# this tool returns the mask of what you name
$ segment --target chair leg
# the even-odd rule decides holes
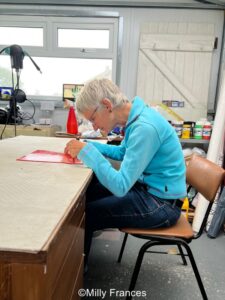
[[[208,299],[203,283],[197,267],[194,257],[190,248],[188,244],[186,244],[183,240],[181,243],[185,248],[188,254],[193,270],[197,281],[199,286],[200,292],[201,290],[202,297],[204,300],[208,300]]]
[[[147,249],[153,246],[158,245],[162,245],[162,242],[156,241],[149,241],[143,245],[140,250],[137,258],[134,270],[132,276],[130,284],[129,289],[130,292],[134,290],[136,284],[140,269],[143,259],[143,257]],[[203,300],[208,300],[208,298],[203,284],[196,264],[194,257],[190,248],[188,244],[181,240],[176,243],[180,251],[181,248],[181,253],[183,253],[181,246],[182,245],[186,250],[190,260],[194,273],[202,295]],[[133,296],[129,295],[126,298],[126,300],[131,300]]]
[[[151,247],[151,246],[160,245],[160,242],[156,241],[148,241],[142,246],[139,252],[136,262],[132,276],[129,288],[129,292],[132,292],[134,290],[139,273],[140,269],[143,259],[143,257],[147,249]],[[131,300],[133,296],[129,295],[126,298],[126,300]]]
[[[128,236],[128,233],[125,233],[124,236],[122,244],[118,258],[117,262],[120,263],[123,255],[124,250]]]
[[[184,255],[184,254],[183,250],[180,244],[177,245],[182,259],[183,263],[183,265],[187,265],[187,261]]]

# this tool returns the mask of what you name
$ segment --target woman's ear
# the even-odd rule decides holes
[[[113,108],[111,101],[107,98],[103,98],[101,102],[102,105],[110,112],[112,112],[112,108]]]

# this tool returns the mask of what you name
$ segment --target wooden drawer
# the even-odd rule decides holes
[[[11,268],[9,264],[7,263],[0,263],[0,300],[6,300],[11,298],[10,293],[10,281],[11,277],[10,276],[11,272]]]
[[[84,195],[79,198],[79,199],[72,211],[72,215],[65,223],[62,227],[60,231],[57,235],[55,239],[51,244],[51,248],[48,254],[47,263],[48,286],[48,290],[54,290],[56,285],[59,281],[59,277],[64,267],[65,260],[66,260],[69,252],[72,247],[74,248],[74,255],[83,253],[84,240],[83,242],[84,230],[83,219],[84,215],[85,199]],[[79,244],[76,244],[78,239],[79,239]],[[82,228],[79,227],[82,225]]]
[[[75,238],[66,258],[63,264],[63,267],[59,275],[60,275],[56,283],[56,286],[51,298],[53,300],[67,300],[71,299],[75,283],[77,280],[78,273],[80,277],[82,272],[83,274],[83,268],[79,268],[84,264],[82,263],[83,259],[83,255],[84,233],[84,216],[81,222],[80,227],[77,231]]]
[[[48,293],[46,286],[46,274],[45,269],[46,269],[45,265],[39,264],[34,264],[12,263],[11,266],[12,271],[11,278],[11,298],[6,299],[9,300],[40,300],[44,299],[45,300],[49,300]]]
[[[72,293],[81,261],[83,258],[84,236],[84,204],[85,198],[83,195],[79,200],[75,206],[71,211],[71,215],[67,217],[60,231],[52,243],[47,256],[47,263],[26,263],[16,263],[10,264],[11,270],[10,278],[11,276],[11,282],[10,286],[11,290],[11,298],[7,297],[5,299],[0,297],[0,300],[10,300],[8,299],[17,300],[66,300],[71,298]]]

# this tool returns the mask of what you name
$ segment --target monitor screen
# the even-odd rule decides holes
[[[73,101],[75,102],[76,98],[77,95],[84,85],[82,84],[63,84],[63,101],[64,101],[68,100]]]
[[[13,88],[11,87],[0,87],[0,100],[10,100],[12,96],[13,92]]]

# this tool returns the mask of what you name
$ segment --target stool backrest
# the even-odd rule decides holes
[[[208,200],[208,201],[213,202],[219,187],[224,179],[225,174],[225,170],[219,166],[205,158],[201,157],[196,154],[192,154],[186,161],[186,180],[188,184],[192,186]]]

